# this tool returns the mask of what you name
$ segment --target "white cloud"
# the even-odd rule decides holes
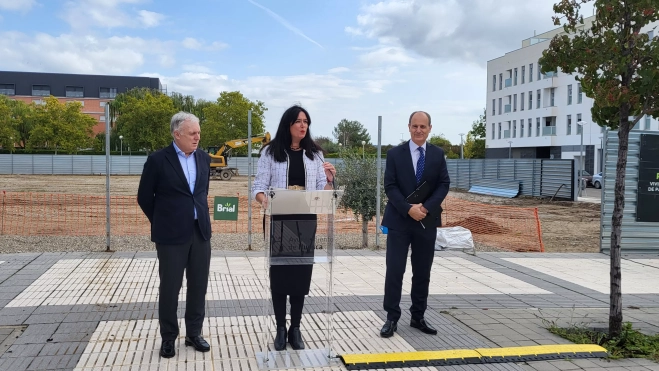
[[[351,71],[350,70],[350,69],[346,67],[335,67],[337,68],[332,68],[328,70],[328,73],[333,74],[343,73]]]
[[[210,44],[206,44],[203,42],[191,37],[186,37],[180,44],[185,48],[198,51],[218,51],[223,49],[227,47],[228,45],[224,43],[220,42],[213,42]]]
[[[402,65],[414,62],[414,59],[407,55],[406,51],[402,47],[388,46],[382,46],[381,48],[361,55],[360,57],[360,61],[367,65],[371,66],[387,64],[397,64]]]
[[[521,40],[533,36],[533,31],[544,32],[554,28],[551,19],[553,14],[552,6],[555,0],[540,0],[523,3],[517,0],[383,0],[376,3],[364,6],[357,18],[357,27],[349,26],[344,29],[346,33],[375,40],[382,46],[395,46],[438,61],[456,60],[473,63],[483,66],[487,60],[500,56],[507,52],[521,47]],[[584,14],[589,16],[588,9],[584,9]]]
[[[70,73],[129,74],[145,64],[150,57],[154,57],[162,63],[169,64],[173,59],[173,49],[168,42],[131,37],[113,37],[100,39],[93,36],[85,36],[66,34],[56,36],[40,33],[32,37],[19,32],[1,32],[0,37],[0,50],[3,50],[3,65],[5,69]]]
[[[162,14],[146,10],[124,9],[126,4],[138,4],[143,2],[143,0],[69,0],[65,5],[62,17],[72,28],[78,30],[88,28],[118,28],[123,27],[136,28],[140,27],[149,28],[158,26],[165,16]]]
[[[143,26],[148,28],[158,26],[165,17],[163,14],[158,13],[145,10],[140,10],[138,13],[140,17]]]
[[[189,72],[198,73],[208,74],[212,73],[211,69],[205,66],[197,64],[187,64],[180,67],[185,71]]]
[[[31,9],[36,4],[36,0],[0,0],[0,9],[4,10],[13,11],[26,11]]]

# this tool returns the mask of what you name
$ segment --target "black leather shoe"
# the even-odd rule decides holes
[[[186,336],[185,341],[185,345],[188,346],[192,346],[198,351],[202,352],[206,352],[210,350],[210,345],[204,340],[202,336],[198,335],[199,336],[189,337]]]
[[[381,330],[380,335],[382,337],[387,338],[393,336],[394,333],[397,329],[397,322],[395,321],[387,320],[384,324]]]
[[[286,348],[287,336],[286,326],[277,327],[277,328],[275,341],[274,339],[274,346],[275,350],[280,351],[285,349]]]
[[[300,350],[305,348],[304,342],[303,342],[301,334],[299,327],[292,327],[289,329],[288,336],[288,340],[294,350]]]
[[[419,320],[419,321],[412,319],[410,323],[410,326],[418,329],[427,334],[433,335],[437,335],[437,330],[428,325],[424,319]]]
[[[174,357],[176,353],[175,350],[175,341],[173,340],[163,340],[162,343],[160,351],[160,355],[164,358],[170,358]]]

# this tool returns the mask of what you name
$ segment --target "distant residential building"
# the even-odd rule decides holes
[[[521,48],[507,53],[501,57],[488,61],[487,66],[487,119],[486,158],[535,158],[580,159],[581,135],[583,131],[585,170],[592,174],[602,170],[602,142],[603,128],[592,122],[591,111],[594,101],[583,94],[580,84],[573,75],[559,72],[540,73],[539,59],[553,37],[564,32],[563,27],[523,40]],[[643,117],[633,129],[638,130],[659,131],[659,123],[650,117]],[[651,38],[655,36],[652,29],[659,21],[644,28]],[[596,16],[585,18],[583,27],[589,28]],[[582,127],[578,122],[586,122]]]
[[[0,94],[4,94],[12,99],[23,101],[27,103],[45,104],[44,98],[51,95],[58,98],[62,102],[79,101],[82,105],[82,112],[96,119],[98,123],[93,129],[95,134],[105,131],[105,119],[104,115],[105,105],[114,99],[118,94],[136,87],[142,87],[164,91],[159,78],[131,76],[93,75],[51,73],[29,72],[0,71]]]

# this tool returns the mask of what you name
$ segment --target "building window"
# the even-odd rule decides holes
[[[492,99],[492,115],[493,115],[497,114],[495,113],[496,105],[496,99]]]
[[[502,112],[502,98],[499,98],[498,101],[498,111],[500,115]]]
[[[644,117],[645,123],[644,130],[650,130],[651,120],[650,116],[646,115],[645,114],[645,119]]]
[[[518,69],[516,68],[514,68],[514,85],[517,85],[518,71]]]
[[[104,122],[105,122],[105,116],[103,115],[101,115],[99,119],[99,121]]]
[[[503,79],[503,75],[501,72],[499,75],[499,90],[503,89],[502,88]]]
[[[492,140],[496,139],[495,138],[495,123],[492,123]]]
[[[525,82],[525,66],[522,66],[521,69],[521,84],[524,84]]]
[[[578,93],[577,102],[578,104],[582,103],[582,88],[580,82],[578,85]]]
[[[100,107],[102,107],[102,108],[106,106],[107,102],[100,102],[99,105],[100,103]]]
[[[571,105],[572,103],[572,86],[571,84],[567,86],[567,105]]]
[[[520,110],[524,111],[524,104],[525,100],[524,99],[524,94],[526,93],[520,93]]]
[[[537,80],[540,81],[542,77],[541,74],[541,70],[540,63],[538,60],[537,76]]]
[[[527,136],[530,137],[532,136],[532,120],[530,117],[528,120],[528,132]]]
[[[537,91],[537,98],[536,107],[537,109],[541,108],[541,91],[539,88]]]
[[[528,110],[530,110],[532,109],[532,105],[533,97],[532,91],[529,91],[528,94]]]
[[[514,94],[513,99],[513,111],[517,111],[517,94]]]
[[[496,91],[496,75],[493,75],[493,80],[492,91]]]
[[[540,119],[538,116],[536,119],[536,136],[540,136]]]
[[[117,88],[113,88],[101,87],[100,90],[100,98],[116,98],[117,92]]]
[[[516,130],[517,132],[516,120],[513,120],[512,133],[512,137],[515,138],[516,138]]]
[[[551,88],[550,91],[550,106],[552,107],[556,106],[554,104],[555,91],[555,88]]]
[[[498,123],[498,139],[501,139],[502,130],[501,123]]]
[[[32,104],[33,103],[36,105],[44,105],[47,103],[44,100],[40,99],[35,99],[37,100],[32,100]]]
[[[65,95],[66,93],[66,97],[70,97],[81,98],[84,96],[84,91],[83,87],[73,86],[68,86],[67,85]]]
[[[567,115],[567,135],[571,135],[572,127],[571,115]]]
[[[533,63],[529,64],[529,82],[532,82],[533,80]]]
[[[0,84],[0,94],[4,95],[11,96],[15,95],[15,85],[13,84]]]
[[[47,85],[33,85],[32,90],[32,95],[35,96],[49,96],[50,94],[50,87]]]
[[[524,136],[524,120],[523,118],[520,122],[520,138],[523,138]]]
[[[583,126],[578,124],[578,123],[582,121],[582,116],[581,114],[577,114],[576,118],[577,120],[577,135],[579,135],[581,134],[583,130]]]

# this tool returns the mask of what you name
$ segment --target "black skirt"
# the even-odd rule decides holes
[[[304,214],[290,215],[272,215],[270,227],[270,256],[274,258],[281,257],[293,257],[314,258],[315,238],[317,226],[317,214]],[[309,295],[313,267],[313,263],[301,265],[270,265],[270,285],[272,292],[289,295]]]

